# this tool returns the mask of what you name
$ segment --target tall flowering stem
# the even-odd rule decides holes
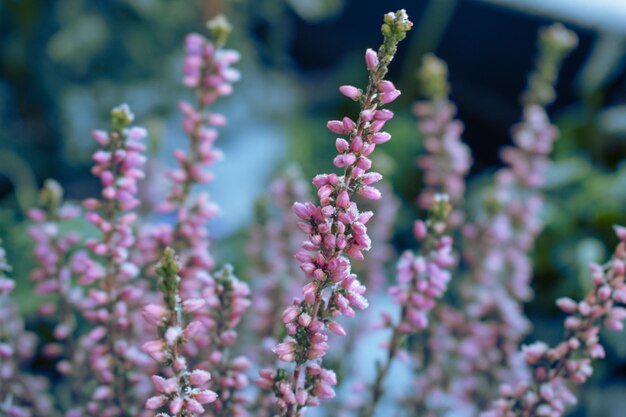
[[[502,157],[507,166],[496,174],[495,184],[486,201],[487,206],[482,217],[465,229],[468,244],[464,255],[472,271],[472,281],[464,288],[465,296],[469,296],[468,307],[471,322],[479,323],[472,329],[472,336],[464,342],[475,347],[472,370],[494,380],[478,389],[474,402],[479,406],[490,399],[495,384],[513,377],[525,368],[517,363],[517,346],[530,326],[522,311],[522,304],[533,295],[530,287],[532,264],[530,256],[536,238],[543,228],[542,218],[543,200],[540,190],[544,183],[550,154],[559,131],[550,123],[544,107],[552,101],[547,99],[540,90],[552,89],[562,60],[576,45],[576,35],[557,24],[541,30],[539,59],[537,63],[537,73],[544,73],[548,67],[552,75],[539,84],[535,75],[531,76],[526,95],[523,121],[513,128],[514,147],[508,147],[503,150]],[[494,352],[488,355],[480,353],[486,351]]]
[[[241,393],[249,384],[246,372],[252,365],[246,356],[231,357],[230,351],[237,341],[238,335],[236,330],[250,304],[250,290],[247,284],[239,280],[233,273],[232,265],[227,265],[212,275],[211,282],[203,292],[203,297],[207,302],[209,309],[209,314],[200,318],[207,330],[206,335],[208,339],[207,344],[210,348],[207,361],[198,365],[209,370],[214,378],[211,388],[217,393],[218,397],[210,416],[219,417],[242,416],[246,414],[244,406],[248,401]]]
[[[87,210],[86,217],[101,232],[101,237],[88,240],[85,244],[99,261],[94,261],[78,280],[85,286],[98,281],[98,288],[90,289],[88,297],[83,304],[83,315],[98,326],[92,335],[97,343],[93,345],[89,355],[89,361],[99,380],[99,384],[94,390],[86,409],[91,413],[98,413],[103,416],[123,416],[132,414],[131,389],[130,380],[134,359],[132,345],[128,339],[132,333],[132,323],[130,313],[139,303],[143,291],[135,282],[139,271],[137,266],[129,260],[129,250],[135,242],[132,226],[137,216],[133,211],[139,204],[137,197],[137,181],[144,176],[141,166],[146,162],[142,153],[146,147],[141,141],[147,136],[144,128],[130,126],[135,118],[126,104],[112,109],[112,126],[110,131],[93,131],[93,137],[101,147],[93,156],[95,164],[91,172],[101,180],[103,201],[92,199],[85,200],[83,204]]]
[[[245,388],[248,382],[244,372],[249,366],[244,358],[229,358],[226,348],[236,341],[235,327],[239,322],[248,305],[249,288],[234,276],[230,267],[212,274],[215,263],[210,251],[210,241],[206,223],[218,214],[219,208],[210,199],[206,192],[194,193],[196,187],[214,180],[214,174],[208,170],[222,157],[221,151],[214,146],[218,136],[217,128],[225,125],[226,119],[223,115],[210,111],[210,107],[220,98],[232,94],[232,84],[240,79],[239,71],[231,67],[239,60],[239,52],[223,48],[231,30],[231,26],[223,16],[218,16],[207,23],[211,36],[211,40],[195,33],[188,35],[185,41],[186,54],[183,66],[184,85],[194,91],[197,101],[195,105],[183,100],[179,106],[183,114],[183,128],[189,139],[189,151],[179,149],[173,152],[179,167],[168,172],[171,186],[165,202],[160,208],[163,212],[176,214],[174,226],[163,225],[148,231],[141,242],[153,256],[168,245],[176,250],[180,258],[180,294],[183,299],[203,300],[207,307],[199,307],[190,312],[202,329],[186,348],[194,356],[190,358],[200,368],[212,372],[214,380],[208,385],[220,395],[212,408],[218,416],[236,412],[244,401],[235,391]]]
[[[319,401],[334,397],[335,372],[322,368],[320,362],[328,348],[326,328],[339,335],[344,335],[345,331],[334,319],[341,314],[352,318],[355,314],[353,307],[360,309],[366,308],[365,289],[350,270],[350,259],[364,260],[363,251],[369,250],[370,242],[365,225],[372,216],[371,212],[360,213],[356,203],[350,199],[356,193],[368,199],[380,199],[381,193],[371,185],[383,178],[380,174],[368,171],[372,165],[369,157],[377,145],[386,142],[392,137],[381,129],[394,113],[380,107],[395,100],[400,93],[391,82],[383,79],[398,45],[412,25],[404,10],[386,14],[382,30],[384,41],[378,52],[368,48],[365,55],[366,64],[370,73],[369,84],[365,92],[353,86],[340,86],[342,94],[360,103],[361,111],[356,122],[349,118],[328,122],[328,129],[349,139],[339,138],[335,142],[339,154],[334,160],[334,166],[344,169],[343,175],[329,174],[318,175],[313,180],[320,202],[319,206],[310,202],[294,204],[293,210],[302,221],[298,224],[308,237],[295,257],[301,262],[301,268],[312,281],[303,287],[303,300],[297,299],[283,312],[282,319],[286,326],[288,337],[274,348],[279,360],[295,364],[292,373],[284,369],[262,371],[259,386],[273,389],[283,416],[299,416],[305,407],[318,405]]]
[[[429,322],[429,314],[436,306],[445,293],[451,276],[449,269],[456,263],[452,253],[452,238],[446,235],[446,225],[451,209],[447,195],[437,194],[433,199],[430,217],[426,222],[419,220],[415,222],[414,229],[415,238],[423,243],[419,255],[407,250],[401,257],[397,266],[397,277],[398,285],[389,289],[394,301],[400,308],[400,315],[397,323],[389,325],[392,332],[387,348],[387,355],[383,363],[378,364],[369,402],[362,410],[362,417],[370,417],[374,415],[377,406],[384,393],[384,382],[394,359],[398,354],[407,335],[418,333],[427,329]]]
[[[153,254],[147,261],[156,260],[166,246],[170,246],[176,250],[181,260],[181,290],[184,296],[197,297],[203,286],[201,277],[208,271],[212,270],[215,263],[210,252],[210,241],[206,224],[210,220],[218,215],[219,209],[210,199],[206,192],[193,193],[195,187],[213,180],[215,175],[208,170],[222,157],[222,152],[214,146],[219,134],[217,128],[225,125],[227,119],[222,115],[208,110],[219,98],[232,94],[232,84],[240,78],[239,71],[231,67],[239,58],[239,52],[223,48],[231,28],[229,24],[223,16],[219,16],[207,23],[212,36],[212,41],[197,33],[188,34],[185,41],[185,50],[186,54],[183,65],[184,85],[194,91],[197,101],[195,105],[186,101],[181,101],[179,107],[183,114],[183,129],[189,139],[189,150],[178,149],[173,153],[179,166],[166,174],[171,181],[170,189],[165,201],[160,207],[161,212],[172,213],[176,216],[174,226],[164,225],[148,230],[140,242],[145,248],[144,253]]]
[[[462,122],[456,118],[456,108],[449,98],[448,68],[445,62],[431,54],[426,54],[418,71],[418,78],[424,98],[414,104],[414,112],[418,119],[417,127],[423,138],[425,154],[419,157],[418,166],[423,172],[424,187],[419,196],[418,203],[421,208],[426,209],[432,207],[434,197],[441,193],[448,196],[452,209],[447,219],[447,229],[449,233],[462,226],[465,221],[464,203],[466,186],[465,182],[472,163],[471,151],[461,138],[464,127]],[[417,410],[423,413],[427,410],[421,404],[427,397],[431,399],[436,398],[435,393],[442,388],[439,380],[448,361],[443,341],[453,337],[449,316],[459,317],[463,314],[453,310],[449,304],[437,303],[430,313],[428,328],[423,329],[424,344],[419,347],[424,351],[417,353],[421,366],[416,368],[417,373],[416,384],[417,395],[411,395],[408,403],[416,404]]]
[[[276,359],[270,349],[276,344],[276,340],[282,335],[283,329],[282,322],[275,320],[280,316],[283,306],[291,300],[299,291],[304,280],[304,275],[297,260],[293,259],[292,254],[298,250],[301,242],[301,233],[294,222],[291,207],[294,201],[303,201],[310,198],[307,183],[302,177],[301,171],[297,166],[291,165],[278,175],[269,185],[269,192],[258,200],[256,206],[256,223],[251,227],[250,236],[246,250],[251,267],[250,271],[252,291],[252,304],[255,314],[248,316],[248,325],[261,343],[258,359],[260,363],[271,363]]]
[[[77,330],[76,313],[84,295],[79,287],[74,286],[73,279],[79,271],[77,267],[80,258],[85,253],[77,250],[82,237],[76,232],[62,233],[61,228],[64,223],[79,216],[81,212],[80,207],[63,202],[63,189],[59,183],[50,179],[45,182],[40,194],[41,208],[29,209],[28,216],[32,223],[28,233],[35,242],[34,255],[38,264],[29,277],[37,283],[36,290],[39,295],[56,294],[55,302],[45,303],[38,311],[42,316],[55,316],[57,320],[53,332],[55,341],[46,345],[43,350],[47,356],[61,359],[57,364],[57,368],[64,376],[72,373],[71,359],[76,345],[72,334]]]
[[[469,172],[472,162],[471,151],[461,138],[464,127],[462,121],[455,119],[456,107],[449,99],[448,71],[445,62],[431,54],[426,54],[418,73],[420,82],[426,100],[416,102],[414,106],[414,112],[419,119],[418,128],[423,137],[426,154],[418,159],[418,166],[422,169],[425,187],[419,197],[419,204],[421,208],[428,210],[432,205],[433,197],[438,193],[444,193],[448,195],[454,210],[449,219],[452,226],[459,227],[464,221],[464,214],[462,210],[462,204],[465,192],[465,178]]]
[[[253,314],[248,314],[244,324],[244,335],[251,335],[258,344],[250,350],[248,355],[259,367],[267,366],[275,363],[276,359],[272,349],[284,333],[284,324],[279,319],[284,305],[289,303],[294,296],[298,294],[305,279],[304,273],[300,270],[298,261],[291,256],[299,249],[302,234],[293,220],[292,205],[294,201],[304,201],[310,199],[309,186],[302,176],[301,169],[296,165],[289,165],[270,183],[268,192],[258,199],[255,206],[255,222],[250,229],[250,235],[246,248],[250,268],[247,275],[251,277],[252,307]],[[268,417],[275,414],[271,411],[275,407],[272,398],[259,389],[249,409],[254,409],[258,417]]]
[[[23,320],[19,313],[15,304],[11,302],[10,295],[15,287],[15,281],[8,276],[11,270],[10,266],[7,262],[5,250],[0,240],[0,415],[9,417],[25,417],[49,415],[53,413],[52,404],[46,392],[48,388],[46,380],[29,375],[22,371],[22,366],[34,356],[36,345],[36,336],[32,333],[25,330]]]
[[[156,325],[158,329],[159,339],[145,343],[143,347],[154,359],[169,370],[171,377],[167,378],[157,375],[152,376],[152,380],[158,395],[149,398],[146,403],[146,408],[155,410],[167,405],[169,413],[173,416],[179,417],[198,416],[205,412],[203,405],[214,402],[217,397],[216,393],[206,388],[211,376],[209,372],[199,369],[190,372],[184,352],[184,344],[202,330],[202,324],[196,320],[186,324],[182,314],[192,312],[203,307],[206,302],[202,299],[181,299],[179,288],[181,280],[179,276],[180,264],[171,248],[167,248],[160,262],[155,270],[159,278],[159,288],[162,292],[165,306],[150,304],[144,308],[144,318],[150,323]],[[159,413],[158,416],[170,416],[165,413]]]
[[[524,119],[513,130],[514,146],[505,148],[501,157],[507,165],[495,174],[495,183],[486,194],[481,212],[463,230],[465,236],[463,256],[471,272],[459,287],[462,310],[443,308],[437,313],[439,324],[429,342],[430,360],[423,374],[418,377],[417,384],[420,394],[413,402],[421,413],[427,416],[438,415],[451,409],[464,410],[473,414],[490,403],[497,386],[504,381],[518,378],[526,372],[524,364],[518,360],[517,347],[529,328],[529,324],[522,311],[522,304],[533,294],[530,287],[531,271],[530,255],[536,238],[543,226],[541,218],[543,200],[539,191],[544,182],[550,153],[558,132],[550,123],[544,108],[555,97],[539,99],[528,97],[546,97],[533,91],[539,89],[552,89],[562,60],[576,44],[576,36],[559,25],[554,25],[541,31],[539,57],[535,74],[553,74],[549,76],[531,76],[525,98]]]
[[[616,233],[620,241],[615,250],[612,258],[606,265],[590,264],[590,272],[594,288],[582,300],[577,302],[569,298],[562,298],[556,301],[559,308],[568,315],[565,321],[565,334],[562,342],[553,348],[542,342],[536,342],[523,348],[524,360],[530,371],[530,378],[511,384],[503,384],[500,389],[500,398],[494,402],[490,410],[480,414],[481,417],[507,417],[511,416],[528,417],[562,417],[568,407],[576,403],[576,398],[570,390],[570,385],[582,384],[593,374],[592,360],[605,358],[605,351],[599,340],[599,332],[603,327],[613,331],[623,331],[626,317],[626,227],[616,226]]]

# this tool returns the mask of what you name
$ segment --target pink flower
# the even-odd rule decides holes
[[[355,101],[359,99],[362,93],[359,89],[353,86],[345,85],[339,87],[339,91],[345,96]]]

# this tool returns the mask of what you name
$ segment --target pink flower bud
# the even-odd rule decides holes
[[[342,124],[346,133],[347,134],[352,132],[356,127],[356,125],[354,121],[348,117],[344,117],[342,120]]]
[[[557,299],[556,303],[559,308],[563,311],[570,314],[574,313],[578,311],[578,303],[571,299],[566,297],[561,298]]]
[[[365,60],[367,67],[369,70],[373,70],[377,68],[379,64],[377,53],[372,49],[367,48],[365,55]]]
[[[348,191],[344,190],[338,195],[337,200],[337,206],[340,208],[347,208],[350,202]]]
[[[163,306],[153,304],[149,304],[144,308],[143,312],[143,316],[146,321],[152,324],[157,324],[167,315],[167,311]]]
[[[369,186],[363,186],[358,192],[358,194],[368,199],[373,200],[379,200],[382,196],[379,190],[373,187]]]
[[[315,258],[305,251],[298,251],[295,256],[296,257],[294,258],[303,263],[313,263]],[[314,245],[313,248],[317,248]]]
[[[548,347],[545,343],[541,342],[537,342],[530,345],[525,346],[521,347],[527,362],[532,365],[533,364],[540,360],[545,353],[548,349]]]
[[[161,340],[153,340],[155,341],[150,341],[143,344],[142,346],[142,350],[149,353],[152,352],[158,351],[162,351],[165,346],[164,342]]]
[[[178,397],[176,397],[170,402],[169,409],[170,413],[174,415],[178,415],[181,411],[184,403],[182,398]]]
[[[305,405],[308,398],[308,394],[307,393],[304,389],[300,388],[299,388],[296,394],[296,400],[299,406],[300,405]]]
[[[145,128],[141,127],[131,127],[127,133],[128,139],[135,140],[141,140],[147,137],[147,131]]]
[[[197,369],[196,369],[189,374],[189,379],[191,384],[196,385],[201,385],[205,383],[211,379],[211,376],[209,372],[203,370]]]
[[[414,222],[413,232],[416,239],[421,241],[422,240],[427,236],[427,227],[425,223],[421,220],[418,220]]]
[[[190,299],[186,300],[182,303],[183,309],[186,312],[193,312],[198,310],[205,306],[206,302],[204,299],[194,298],[195,299]]]
[[[183,335],[185,339],[190,339],[194,337],[196,335],[203,330],[204,326],[203,325],[200,321],[193,321],[187,325],[183,332]]]
[[[302,326],[304,327],[308,327],[310,325],[311,321],[311,317],[310,315],[306,313],[302,313],[299,317],[298,319],[298,323]]]
[[[365,122],[369,122],[373,119],[374,115],[375,114],[373,110],[367,109],[363,110],[362,110],[360,114],[361,119]]]
[[[284,355],[293,352],[293,343],[289,342],[282,342],[284,343],[280,343],[272,350],[278,355]]]
[[[610,330],[615,331],[622,331],[624,327],[622,321],[613,318],[609,318],[604,321],[605,326]]]
[[[99,145],[104,146],[108,145],[109,141],[109,138],[107,132],[100,130],[96,130],[92,131],[92,136]]]
[[[322,400],[326,400],[331,399],[335,397],[335,392],[332,387],[326,384],[319,384],[315,390],[315,394]]]
[[[348,133],[345,128],[343,122],[338,120],[332,120],[327,123],[327,128],[333,132],[337,134],[342,134],[340,135],[346,134]]]
[[[385,109],[379,109],[381,110],[377,110],[374,114],[374,119],[382,121],[387,121],[393,118],[394,114],[392,111]]]
[[[155,396],[148,398],[148,399],[145,404],[145,408],[152,410],[154,410],[160,408],[166,404],[167,402],[167,397],[163,396]]]
[[[385,92],[390,92],[396,90],[396,89],[394,85],[391,81],[386,80],[382,80],[377,84],[377,88],[382,92],[387,93]]]
[[[227,330],[220,335],[221,342],[226,346],[231,346],[235,343],[237,338],[237,334],[236,331],[232,330]]]
[[[344,85],[339,87],[339,91],[345,96],[355,101],[359,99],[361,95],[361,91],[357,88],[353,86],[348,85]]]
[[[283,323],[288,323],[294,321],[295,319],[298,315],[300,311],[299,307],[295,306],[291,306],[284,310],[281,317]]]
[[[293,206],[292,208],[295,214],[300,218],[304,220],[308,220],[310,218],[311,214],[311,213],[307,206],[304,204],[296,202]]]
[[[401,94],[400,90],[394,90],[392,91],[383,93],[380,97],[380,100],[382,104],[387,104],[392,102],[397,99],[400,95]]]
[[[185,404],[186,408],[191,414],[192,415],[198,415],[203,414],[205,410],[199,402],[192,398],[193,399],[188,399]]]
[[[348,151],[350,147],[350,145],[346,140],[342,138],[338,138],[336,141],[336,148],[339,153],[344,153]]]
[[[361,178],[364,184],[369,185],[371,185],[380,181],[383,177],[380,173],[374,172],[369,172],[371,173],[364,174]]]
[[[178,382],[175,377],[166,379],[160,376],[154,375],[151,378],[157,392],[164,394],[172,394],[178,390]]]
[[[344,328],[338,323],[334,321],[330,321],[329,323],[328,321],[328,329],[335,334],[340,336],[344,336],[347,334]]]
[[[94,391],[93,396],[92,394],[93,399],[101,401],[107,399],[111,398],[113,393],[110,386],[98,386]]]
[[[391,135],[389,133],[385,132],[377,132],[372,135],[371,139],[372,143],[377,144],[382,144],[387,142],[391,139]]]

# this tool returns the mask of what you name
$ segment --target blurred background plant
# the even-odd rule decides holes
[[[330,168],[332,146],[316,146],[320,140],[331,140],[324,122],[350,110],[335,88],[347,81],[363,86],[362,50],[376,44],[379,34],[372,29],[389,6],[375,0],[193,0],[184,3],[161,0],[90,1],[86,0],[2,0],[0,4],[0,231],[17,277],[27,276],[33,262],[25,229],[25,210],[36,203],[38,187],[49,177],[62,183],[70,200],[95,195],[98,185],[89,173],[91,146],[89,130],[105,124],[110,107],[124,100],[131,104],[137,117],[150,131],[149,153],[156,158],[149,168],[145,193],[158,200],[164,192],[159,167],[171,165],[170,152],[184,139],[176,104],[182,93],[179,74],[183,36],[190,31],[203,31],[203,22],[220,12],[228,15],[235,26],[230,46],[242,51],[242,80],[235,96],[220,102],[220,110],[230,118],[220,141],[229,161],[218,165],[211,193],[223,208],[223,216],[211,226],[220,240],[217,257],[238,266],[254,215],[254,205],[273,176],[293,160],[300,165],[305,177]],[[390,132],[394,137],[377,162],[401,200],[391,241],[398,252],[409,245],[420,174],[414,162],[422,146],[409,105],[420,96],[415,72],[424,53],[433,52],[448,62],[453,99],[466,126],[464,137],[475,157],[469,189],[481,188],[488,173],[499,167],[498,149],[510,141],[508,129],[520,116],[518,97],[532,64],[537,28],[553,20],[560,20],[578,33],[581,45],[566,62],[557,90],[558,100],[549,110],[561,132],[547,189],[546,231],[539,238],[535,255],[535,300],[526,307],[535,329],[532,337],[552,341],[560,332],[560,316],[552,301],[561,294],[576,297],[587,291],[586,262],[603,259],[609,254],[602,241],[612,242],[612,224],[626,222],[626,5],[621,0],[589,2],[520,0],[424,0],[395,3],[406,8],[416,26],[399,52],[391,77],[403,92],[395,107],[398,117]],[[620,416],[626,390],[626,336],[609,335],[607,360],[602,364],[575,415]],[[33,312],[38,305],[27,280],[17,282],[17,303],[24,312]],[[31,330],[47,327],[35,318],[26,324]]]

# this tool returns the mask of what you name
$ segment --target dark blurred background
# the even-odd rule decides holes
[[[594,161],[613,169],[624,154],[624,112],[625,92],[624,51],[626,26],[614,23],[626,20],[626,7],[619,1],[604,0],[596,5],[564,4],[559,11],[560,0],[552,0],[547,8],[532,0],[471,1],[461,0],[380,2],[373,0],[234,0],[171,2],[155,0],[96,1],[74,0],[53,1],[3,0],[0,4],[0,158],[0,197],[29,201],[35,184],[50,176],[61,180],[72,197],[86,196],[95,183],[88,173],[91,144],[89,130],[106,125],[108,108],[124,100],[132,106],[140,122],[149,126],[153,135],[152,152],[157,154],[177,139],[175,101],[185,94],[178,83],[182,41],[187,31],[203,31],[203,22],[220,11],[229,14],[236,28],[231,45],[245,52],[241,67],[245,78],[237,90],[237,104],[230,100],[222,105],[235,111],[230,117],[248,121],[243,127],[251,137],[249,146],[277,147],[270,154],[282,153],[272,163],[279,163],[289,151],[298,157],[319,141],[307,141],[310,123],[351,110],[335,91],[339,83],[364,83],[361,51],[380,42],[380,16],[390,8],[405,7],[417,25],[401,48],[390,74],[404,93],[395,108],[399,113],[420,95],[414,73],[423,53],[433,51],[449,63],[453,98],[458,104],[461,118],[466,124],[465,140],[471,145],[476,160],[473,173],[498,164],[498,148],[509,141],[508,129],[520,117],[518,98],[534,59],[537,28],[554,20],[561,20],[579,33],[580,46],[566,62],[558,89],[559,99],[551,110],[568,135],[559,148],[586,150]],[[235,146],[242,132],[228,132],[222,146]]]
[[[553,21],[560,21],[579,34],[580,45],[566,61],[557,90],[560,98],[548,110],[561,131],[547,190],[547,229],[538,241],[536,280],[537,298],[527,309],[535,324],[535,337],[559,335],[560,318],[552,304],[557,295],[579,295],[587,288],[586,263],[607,256],[606,242],[613,243],[611,224],[626,222],[626,4],[623,0],[570,1],[560,0],[429,0],[399,1],[357,0],[0,0],[0,234],[8,243],[17,271],[28,271],[27,241],[24,235],[24,210],[36,203],[38,185],[49,176],[61,182],[72,200],[97,194],[98,182],[89,174],[90,155],[94,148],[89,131],[107,126],[110,107],[128,101],[138,121],[150,130],[150,152],[155,158],[150,167],[146,194],[156,201],[163,192],[160,168],[172,164],[171,150],[184,143],[176,102],[189,94],[180,84],[181,46],[186,32],[204,32],[204,21],[219,13],[225,13],[235,26],[229,45],[242,51],[242,78],[233,95],[217,105],[230,119],[218,142],[228,157],[216,167],[217,181],[211,185],[212,195],[224,209],[223,219],[212,227],[222,239],[224,260],[236,261],[246,227],[252,219],[253,201],[263,192],[269,178],[288,161],[298,161],[307,176],[331,169],[332,137],[325,129],[326,120],[355,112],[354,104],[337,94],[338,84],[364,85],[366,78],[362,55],[365,48],[379,45],[381,16],[392,9],[405,8],[416,25],[400,49],[389,76],[404,93],[391,107],[399,115],[390,132],[394,135],[380,163],[405,203],[397,222],[396,245],[401,245],[415,212],[413,203],[420,184],[414,161],[422,146],[409,105],[420,96],[415,74],[423,53],[434,52],[449,63],[453,99],[466,126],[464,137],[475,155],[471,182],[478,188],[499,164],[498,148],[510,142],[509,129],[521,117],[518,99],[534,61],[538,28]],[[626,337],[614,334],[609,341],[609,359],[594,378],[605,387],[589,389],[579,415],[623,416]]]

